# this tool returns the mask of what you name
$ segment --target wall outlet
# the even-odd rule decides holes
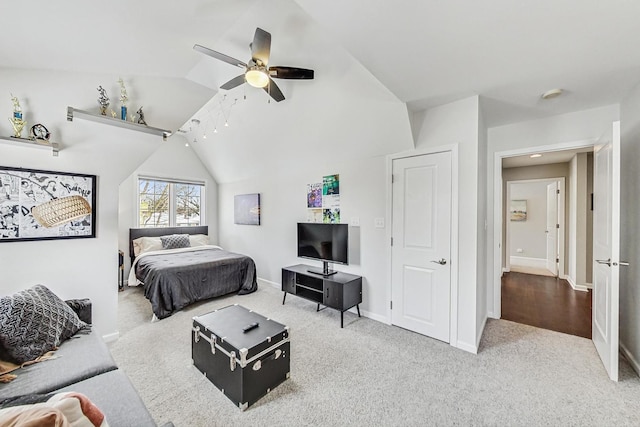
[[[360,225],[359,217],[352,217],[350,221],[350,226],[355,227],[359,227]]]
[[[521,248],[517,248],[516,251],[518,253],[522,253],[525,251]]]
[[[385,227],[385,223],[384,218],[375,218],[374,223],[375,228],[383,228]]]

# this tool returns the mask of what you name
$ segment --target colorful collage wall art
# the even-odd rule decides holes
[[[307,222],[340,223],[340,204],[339,175],[337,174],[324,176],[322,183],[307,184],[307,203],[308,213]]]

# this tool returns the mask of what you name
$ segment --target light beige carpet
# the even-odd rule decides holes
[[[121,369],[127,373],[158,424],[171,420],[178,426],[423,426],[427,425],[566,426],[640,426],[640,379],[625,361],[621,360],[621,382],[615,383],[608,379],[590,340],[500,320],[488,320],[478,355],[470,354],[433,339],[345,312],[345,328],[339,329],[339,312],[329,309],[316,312],[316,305],[288,294],[286,305],[282,305],[282,292],[269,285],[261,285],[256,293],[244,296],[229,296],[200,303],[161,321],[151,323],[151,309],[140,288],[130,288],[119,295],[119,340],[109,346]],[[243,413],[191,365],[191,318],[236,302],[291,327],[291,377]]]

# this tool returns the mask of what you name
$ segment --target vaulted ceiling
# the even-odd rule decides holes
[[[257,26],[272,33],[271,64],[312,68],[317,72],[314,82],[284,81],[281,85],[290,112],[307,106],[311,99],[305,96],[314,84],[330,92],[338,104],[346,86],[357,90],[358,80],[376,81],[390,97],[414,112],[474,95],[480,95],[487,125],[493,126],[617,103],[640,81],[640,2],[629,0],[544,0],[530,1],[496,0],[475,1],[465,0],[349,0],[277,0],[271,1],[249,0],[150,0],[95,2],[33,0],[6,4],[0,19],[4,42],[0,43],[0,67],[110,73],[116,76],[144,76],[182,78],[214,89],[239,73],[238,69],[193,51],[195,42],[245,61],[249,60],[249,43]],[[231,98],[261,99],[267,95],[257,89],[241,87],[225,93]],[[566,94],[553,100],[541,101],[540,94],[555,87],[563,88]]]

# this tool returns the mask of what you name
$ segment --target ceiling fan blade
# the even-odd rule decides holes
[[[246,75],[242,74],[221,85],[220,88],[225,90],[229,90],[238,86],[244,83],[245,83],[245,76]]]
[[[269,68],[269,74],[272,78],[291,79],[314,79],[314,70],[308,69],[299,68],[283,66],[274,66]]]
[[[275,101],[279,102],[285,99],[285,98],[279,87],[277,85],[272,79],[269,79],[269,84],[263,88]]]
[[[256,28],[253,41],[251,44],[252,58],[255,62],[264,66],[268,64],[270,53],[271,38],[271,34],[265,31],[260,28]]]
[[[215,51],[206,47],[196,44],[192,48],[197,51],[217,59],[243,69],[247,67],[245,63],[237,59],[233,58],[229,56]]]

